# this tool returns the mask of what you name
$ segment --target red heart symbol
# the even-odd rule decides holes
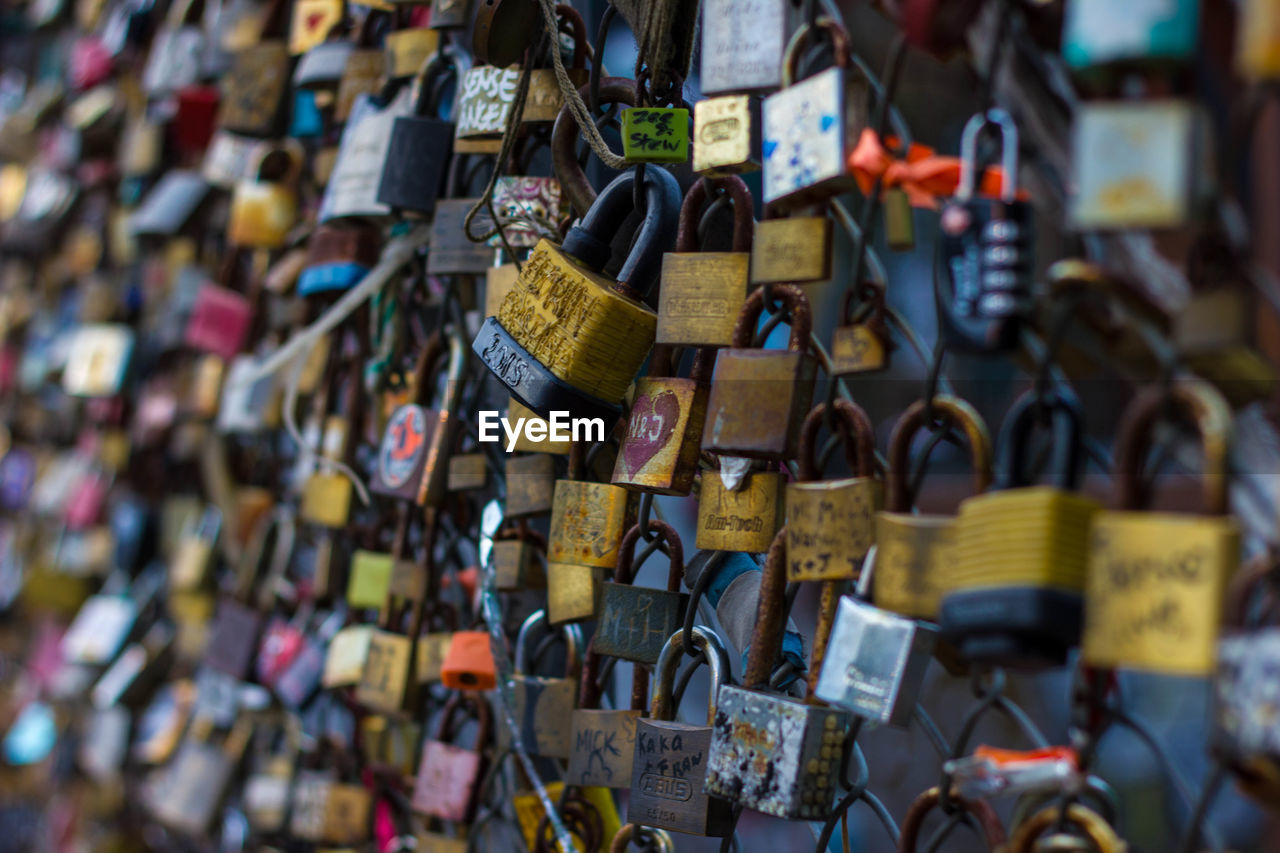
[[[327,15],[323,13],[313,13],[306,16],[305,23],[305,30],[308,32],[314,32],[325,19]]]
[[[676,392],[666,390],[653,394],[643,392],[638,394],[633,407],[627,433],[621,451],[630,476],[635,476],[653,457],[667,446],[673,436],[680,413],[680,405]]]

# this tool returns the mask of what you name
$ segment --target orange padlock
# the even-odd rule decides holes
[[[444,686],[453,689],[479,691],[493,689],[496,685],[496,666],[492,652],[490,635],[484,631],[458,631],[453,635],[441,669],[441,679]]]

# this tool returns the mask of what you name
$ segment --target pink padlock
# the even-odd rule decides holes
[[[226,360],[237,354],[243,346],[252,317],[250,302],[238,292],[208,282],[200,287],[193,305],[184,338],[187,345],[195,349],[214,354]]]

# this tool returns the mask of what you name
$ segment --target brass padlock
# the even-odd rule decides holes
[[[790,315],[790,334],[787,350],[770,350],[751,347],[756,325],[764,307],[764,288],[755,290],[743,305],[735,328],[732,347],[718,352],[703,434],[703,449],[726,455],[771,460],[794,456],[801,424],[811,401],[816,373],[816,361],[809,352],[811,320],[809,300],[799,288],[787,285],[771,287],[773,295],[780,300]]]
[[[723,644],[714,632],[701,626],[694,626],[689,639],[709,667],[710,683],[706,725],[677,722],[673,698],[676,670],[684,656],[684,631],[673,634],[664,646],[656,666],[650,718],[638,719],[627,817],[630,823],[704,836],[723,837],[732,833],[734,821],[730,802],[705,792],[701,777],[711,741],[718,688],[730,678],[730,662]]]
[[[755,171],[760,168],[760,100],[747,95],[727,95],[699,100],[694,106],[693,171],[711,177],[717,177]]]
[[[533,515],[539,515],[552,511],[556,482],[555,475],[555,461],[551,455],[543,453],[534,453],[529,455],[509,457],[506,462],[505,474],[507,490],[504,518],[521,518]]]
[[[885,287],[882,283],[864,282],[862,289],[863,302],[855,314],[850,314],[855,290],[851,288],[844,293],[839,314],[840,323],[833,331],[830,355],[830,374],[834,376],[880,371],[889,367],[889,354],[894,349],[887,322],[888,314],[885,299]]]
[[[600,273],[609,258],[609,239],[632,209],[637,175],[629,171],[613,181],[596,200],[579,225],[570,231],[562,248],[544,239],[538,243],[496,316],[488,318],[472,346],[483,362],[521,402],[544,417],[552,410],[568,411],[572,417],[598,417],[610,423],[619,411],[619,404],[653,344],[657,315],[638,300],[657,277],[662,254],[674,241],[679,188],[666,169],[647,169],[643,179],[646,214],[631,252],[613,280]]]
[[[785,611],[788,533],[784,527],[775,538],[769,550],[760,587],[755,625],[742,687],[724,683],[717,691],[715,717],[708,753],[704,787],[708,794],[722,797],[746,808],[789,819],[818,819],[829,813],[833,804],[850,717],[844,709],[822,707],[812,697],[820,665],[816,659],[808,677],[808,702],[768,692],[776,662],[781,657],[786,616]],[[824,649],[834,612],[823,611],[814,644],[814,658]]]
[[[833,222],[826,216],[794,216],[786,218],[768,218],[756,223],[752,249],[750,279],[753,284],[795,283],[826,281],[832,277],[832,260]]]
[[[565,478],[556,482],[547,554],[547,617],[552,624],[596,618],[599,608],[605,572],[618,564],[620,546],[634,511],[630,492],[618,486]],[[574,453],[581,453],[582,444],[574,444]],[[571,461],[571,468],[580,467]]]
[[[1183,675],[1206,675],[1214,669],[1222,599],[1228,579],[1238,567],[1241,535],[1236,521],[1228,515],[1228,461],[1232,419],[1229,405],[1211,385],[1196,380],[1174,385],[1163,394],[1153,388],[1139,394],[1124,412],[1116,444],[1114,509],[1096,514],[1090,533],[1082,660],[1091,666],[1131,668]],[[1167,405],[1172,405],[1195,425],[1204,448],[1201,516],[1147,510],[1150,488],[1139,480],[1152,433]]]
[[[699,492],[696,545],[700,549],[764,553],[785,519],[782,510],[785,483],[781,474],[775,471],[752,471],[744,475],[738,488],[727,487],[720,473],[708,470],[702,473]]]
[[[683,546],[675,529],[665,522],[653,518],[648,525],[658,539],[666,542],[669,553],[668,586],[663,590],[634,585],[633,561],[635,545],[641,540],[642,530],[638,523],[629,530],[619,546],[619,556],[613,582],[605,584],[601,612],[592,648],[601,654],[642,663],[655,664],[667,639],[683,625],[689,595],[680,591],[684,570]]]
[[[512,712],[523,747],[532,755],[568,759],[572,750],[572,712],[576,704],[581,663],[582,635],[578,625],[568,624],[560,628],[566,647],[566,675],[562,677],[544,677],[533,675],[529,655],[530,637],[534,627],[547,621],[546,611],[540,610],[531,614],[521,626],[515,645],[514,673],[512,677]]]
[[[142,800],[149,813],[160,823],[189,837],[201,837],[210,831],[223,799],[234,779],[235,773],[253,732],[253,722],[246,716],[238,719],[222,744],[213,742],[212,725],[205,719],[194,723],[171,762],[147,778],[142,794]]]
[[[170,559],[169,573],[171,586],[177,591],[191,591],[203,586],[212,563],[215,547],[222,525],[222,513],[213,505],[204,508],[200,515],[187,520]]]
[[[637,491],[686,496],[692,488],[701,452],[701,437],[705,419],[713,357],[709,348],[695,352],[691,374],[688,378],[672,377],[670,363],[671,349],[664,344],[654,347],[649,374],[637,380],[626,432],[621,440],[611,480],[613,484]]]
[[[295,143],[281,147],[270,147],[264,144],[256,154],[257,165],[252,179],[237,181],[233,190],[227,225],[227,241],[233,245],[252,248],[276,249],[286,245],[289,233],[297,221],[299,212],[296,186],[305,158]]]
[[[955,527],[955,552],[940,609],[940,628],[965,659],[994,666],[1028,668],[1064,665],[1069,651],[1079,642],[1090,526],[1101,505],[1072,491],[1078,487],[1084,464],[1082,445],[1083,415],[1076,400],[1059,392],[1031,390],[1018,398],[1008,411],[998,439],[999,475],[992,491],[962,501]],[[1049,470],[1053,485],[1035,486],[1029,470],[1029,442],[1038,418],[1050,418],[1053,440]]]
[[[685,346],[731,346],[739,311],[748,293],[748,273],[753,230],[751,194],[739,178],[726,178],[715,181],[701,179],[689,190],[681,206],[675,251],[663,256],[655,343]],[[730,252],[700,252],[697,219],[712,189],[726,193],[732,202],[734,218],[732,247]]]
[[[875,477],[874,427],[862,407],[838,397],[833,404],[837,434],[844,445],[846,460],[853,477],[822,480],[816,457],[817,432],[828,412],[827,404],[821,403],[808,414],[802,427],[798,453],[799,475],[796,482],[788,484],[786,493],[787,577],[789,581],[857,580],[863,559],[874,541],[874,516],[882,502],[882,483]]]
[[[600,656],[593,639],[587,653],[580,684],[578,706],[573,712],[572,731],[572,746],[566,777],[569,784],[617,789],[628,788],[631,782],[635,748],[636,723],[645,713],[647,697],[648,673],[641,666],[633,669],[630,709],[603,710],[599,708],[601,689],[598,683]]]
[[[523,589],[544,589],[546,585],[546,552],[547,546],[545,537],[529,528],[524,521],[518,526],[498,531],[494,537],[491,560],[494,567],[496,589],[503,591]]]
[[[973,491],[980,494],[989,487],[992,477],[991,447],[988,431],[980,415],[966,401],[946,395],[937,395],[929,406],[923,399],[911,405],[896,423],[890,440],[886,506],[876,517],[877,563],[872,577],[873,599],[878,607],[915,618],[936,620],[954,552],[954,515],[913,514],[914,497],[909,484],[911,443],[917,432],[926,425],[929,409],[946,427],[962,434],[968,443],[973,471]]]

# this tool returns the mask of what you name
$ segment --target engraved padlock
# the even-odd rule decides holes
[[[654,534],[669,547],[669,565],[667,587],[663,590],[634,585],[633,567],[634,549],[641,538],[642,531],[639,523],[629,530],[619,546],[619,556],[614,581],[604,585],[601,612],[592,646],[599,653],[642,663],[655,664],[663,646],[670,635],[683,625],[689,595],[680,591],[684,567],[683,548],[676,530],[663,521],[653,519],[648,523]]]

